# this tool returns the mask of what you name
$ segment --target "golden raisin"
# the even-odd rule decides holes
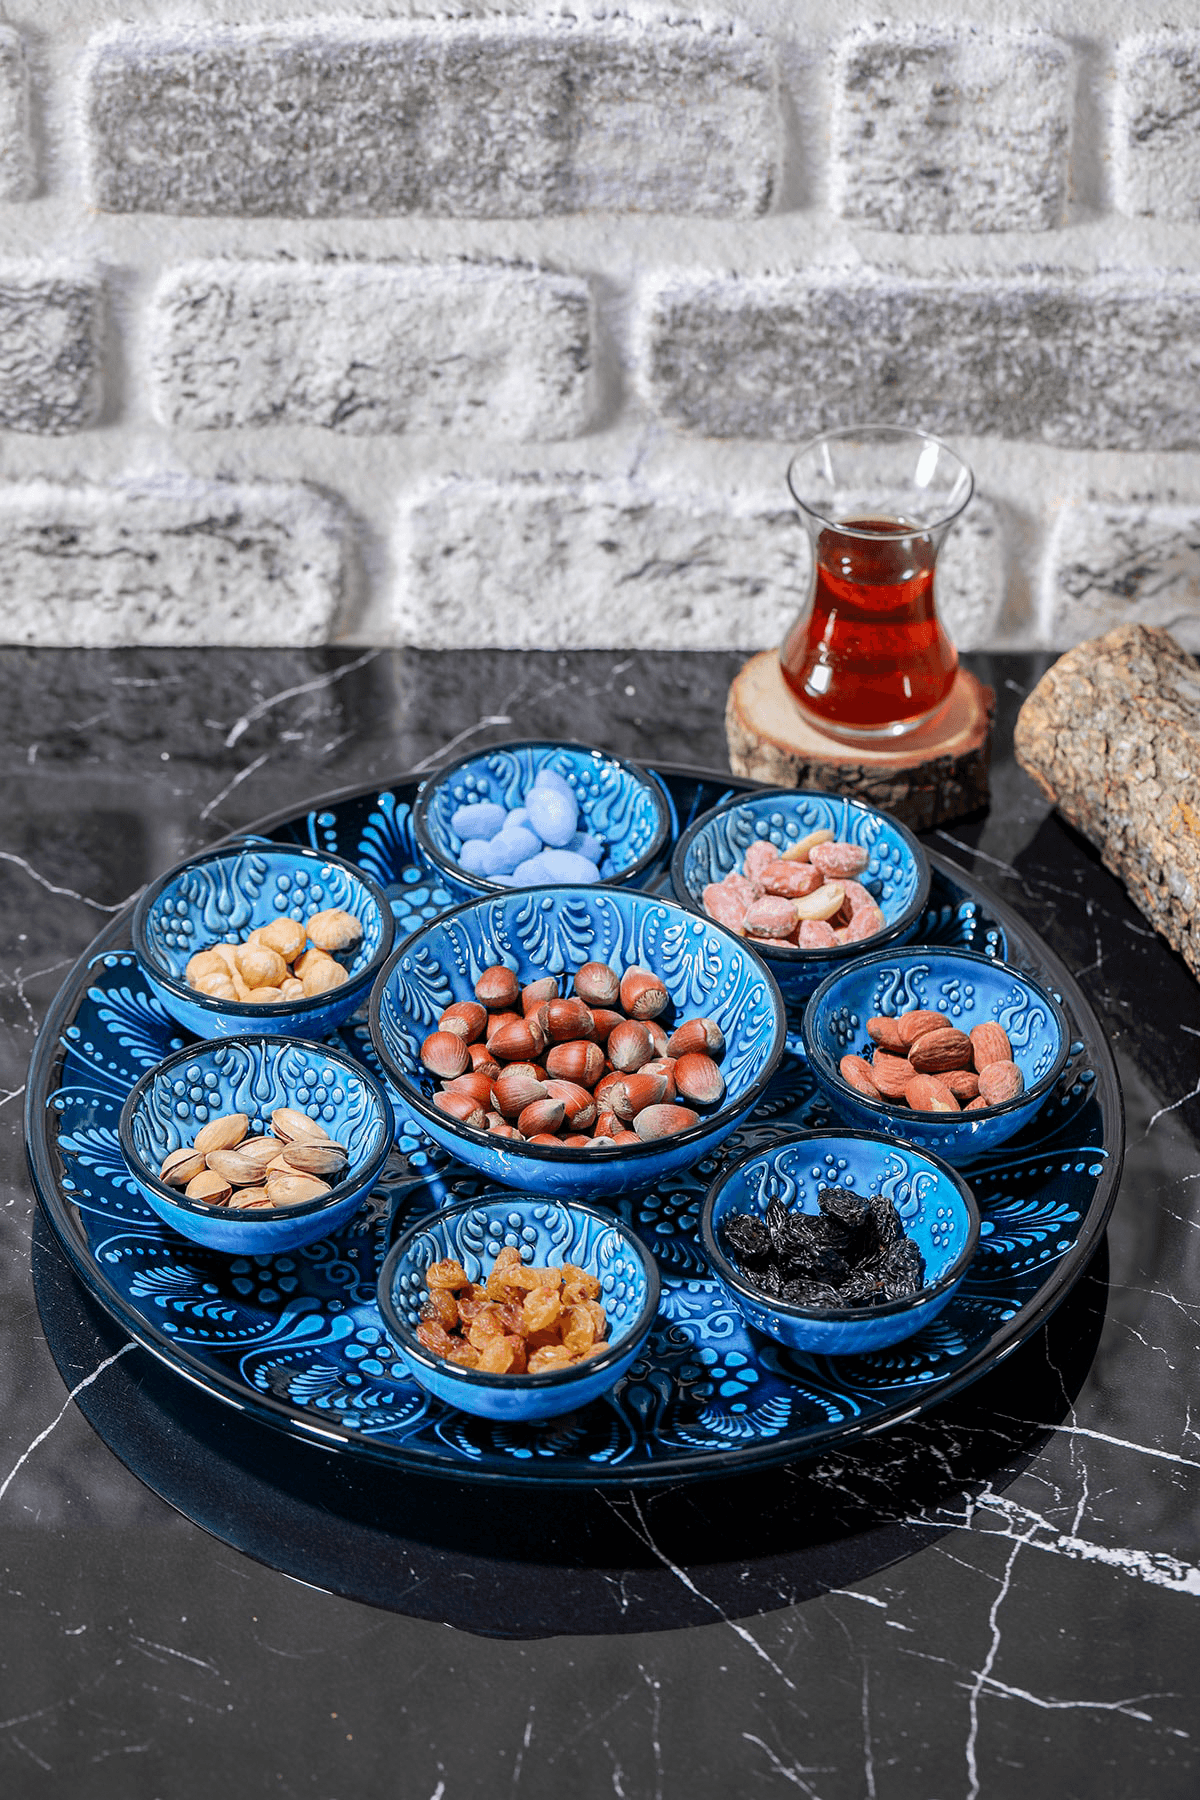
[[[451,1348],[446,1354],[446,1360],[463,1367],[475,1368],[479,1366],[480,1354],[470,1343],[461,1339],[452,1340]]]
[[[480,1348],[478,1367],[484,1372],[502,1374],[510,1372],[513,1360],[512,1339],[502,1333],[487,1340]]]
[[[458,1305],[451,1290],[437,1287],[431,1290],[421,1315],[422,1319],[439,1324],[449,1333],[458,1322]]]
[[[442,1325],[432,1321],[422,1320],[418,1325],[416,1331],[417,1341],[430,1353],[443,1357],[448,1357],[455,1346],[455,1340],[451,1339]]]
[[[543,1373],[569,1365],[572,1360],[572,1353],[564,1344],[550,1344],[536,1350],[528,1357],[527,1372],[531,1374]]]
[[[469,1286],[469,1279],[459,1261],[453,1258],[437,1262],[431,1265],[426,1272],[426,1284],[430,1289],[437,1288],[456,1290]]]
[[[579,1305],[570,1308],[566,1313],[562,1336],[563,1345],[576,1354],[580,1354],[594,1342],[596,1336],[594,1322],[586,1306]]]
[[[542,1287],[529,1293],[525,1299],[522,1316],[524,1329],[527,1335],[541,1331],[553,1325],[558,1318],[562,1309],[558,1292],[547,1287]]]

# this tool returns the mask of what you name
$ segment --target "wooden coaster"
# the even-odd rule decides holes
[[[760,652],[743,667],[730,686],[725,721],[732,772],[773,785],[845,793],[892,813],[915,831],[966,815],[987,804],[991,732],[995,695],[960,666],[946,709],[931,723],[883,749],[861,749],[825,735],[802,714],[784,680],[777,650]]]

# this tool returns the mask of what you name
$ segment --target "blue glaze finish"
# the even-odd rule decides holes
[[[889,1350],[837,1361],[795,1353],[750,1329],[713,1273],[699,1241],[699,1213],[724,1156],[775,1148],[787,1128],[831,1130],[830,1109],[794,1036],[753,1114],[726,1144],[668,1180],[620,1200],[619,1214],[653,1249],[662,1280],[661,1306],[642,1355],[603,1398],[565,1424],[496,1425],[442,1408],[410,1377],[382,1323],[376,1296],[380,1267],[397,1234],[448,1203],[494,1198],[474,1171],[449,1158],[396,1093],[397,1141],[377,1187],[343,1226],[293,1252],[237,1257],[185,1241],[151,1211],[122,1154],[116,1128],[123,1101],[142,1074],[183,1045],[183,1034],[150,990],[120,922],[80,961],[51,1007],[30,1067],[25,1135],[39,1200],[77,1274],[111,1316],[189,1382],[237,1406],[254,1425],[311,1444],[314,1432],[349,1461],[486,1483],[625,1487],[736,1472],[837,1447],[944,1400],[1029,1336],[1066,1292],[1098,1243],[1119,1183],[1123,1138],[1120,1093],[1105,1037],[1079,988],[1018,916],[944,859],[932,855],[934,882],[920,940],[1013,956],[1063,992],[1072,1032],[1071,1060],[1024,1130],[965,1170],[984,1216],[980,1245],[963,1285],[933,1326]],[[277,839],[345,855],[368,870],[386,891],[401,933],[414,929],[451,903],[416,851],[411,812],[416,780],[325,798],[269,827]],[[664,775],[675,818],[685,825],[729,795],[729,776]],[[365,1024],[350,1020],[334,1041],[380,1075]]]
[[[132,922],[133,943],[150,986],[170,1015],[201,1038],[220,1038],[257,1030],[318,1040],[331,1032],[358,1008],[386,959],[393,941],[394,919],[384,892],[368,874],[335,856],[289,845],[248,840],[191,856],[154,882],[139,899]],[[305,921],[316,912],[340,907],[360,920],[364,936],[346,964],[348,981],[330,992],[273,1006],[242,1004],[214,999],[191,988],[183,974],[190,956],[220,941],[244,937],[253,929],[284,917]]]
[[[661,1287],[654,1259],[631,1231],[587,1206],[505,1193],[449,1207],[411,1227],[392,1248],[383,1265],[378,1286],[379,1310],[409,1372],[426,1390],[448,1404],[486,1419],[529,1423],[577,1410],[613,1387],[635,1362],[647,1339],[658,1308]],[[473,1281],[483,1282],[504,1245],[516,1247],[524,1264],[555,1268],[571,1262],[597,1278],[609,1324],[608,1349],[568,1369],[533,1375],[498,1375],[460,1368],[424,1350],[414,1335],[427,1293],[425,1271],[436,1261],[455,1257]]]
[[[829,977],[815,993],[803,1017],[803,1041],[816,1081],[837,1114],[854,1126],[883,1133],[960,1164],[1007,1141],[1032,1119],[1064,1070],[1070,1053],[1070,1035],[1059,999],[1031,976],[972,952],[937,946],[921,946],[876,953]],[[871,1056],[865,1021],[874,1015],[895,1016],[923,1008],[945,1014],[946,1023],[968,1033],[977,1023],[997,1022],[1007,1031],[1026,1090],[1013,1100],[985,1111],[930,1115],[862,1096],[842,1079],[838,1066],[845,1053]]]
[[[683,1169],[720,1143],[755,1106],[782,1059],[786,1022],[778,990],[756,951],[721,928],[666,900],[629,889],[571,887],[522,891],[463,904],[410,937],[395,950],[371,995],[370,1028],[374,1050],[402,1096],[435,1140],[490,1180],[544,1195],[602,1197],[629,1192]],[[447,1004],[473,998],[474,984],[485,967],[501,963],[515,970],[522,984],[545,975],[568,975],[589,960],[608,962],[620,972],[633,965],[648,967],[662,978],[672,1004],[662,1022],[703,1015],[715,1018],[726,1036],[724,1101],[696,1126],[667,1140],[595,1151],[516,1143],[469,1129],[432,1105],[438,1083],[420,1064],[419,1049]]]
[[[146,1202],[165,1223],[199,1244],[235,1255],[273,1255],[324,1237],[346,1224],[380,1178],[392,1146],[396,1122],[382,1083],[344,1050],[291,1037],[259,1035],[185,1047],[145,1072],[131,1090],[118,1119],[120,1153]],[[306,1113],[348,1150],[347,1172],[326,1197],[270,1214],[234,1212],[208,1206],[159,1181],[157,1172],[168,1153],[189,1144],[206,1121],[235,1111],[248,1114],[250,1136],[269,1132],[271,1112],[284,1105]]]
[[[698,818],[679,840],[671,861],[671,885],[679,901],[703,914],[703,888],[740,869],[747,849],[757,841],[771,841],[781,853],[815,829],[831,829],[838,840],[854,843],[869,851],[866,871],[857,878],[878,902],[886,921],[883,930],[865,942],[820,951],[755,941],[789,1004],[805,1000],[831,971],[875,948],[906,941],[916,933],[929,897],[931,876],[928,859],[912,832],[889,815],[846,796],[780,789],[749,795],[737,795]]]
[[[713,1270],[749,1325],[794,1351],[831,1356],[862,1354],[888,1347],[923,1330],[944,1310],[965,1278],[980,1237],[980,1213],[967,1183],[941,1160],[865,1132],[812,1132],[789,1134],[784,1142],[751,1153],[724,1171],[709,1190],[700,1219],[701,1241]],[[789,1209],[817,1214],[819,1187],[845,1186],[867,1196],[882,1194],[892,1199],[906,1230],[925,1258],[925,1285],[918,1295],[876,1307],[814,1310],[766,1297],[745,1277],[725,1247],[720,1224],[732,1213],[745,1212],[765,1217],[769,1203],[777,1198]]]
[[[503,891],[504,883],[483,873],[468,873],[456,862],[462,842],[453,829],[452,819],[459,806],[476,801],[495,802],[510,810],[525,808],[525,796],[544,771],[558,779],[542,785],[569,789],[580,809],[576,826],[604,844],[604,859],[611,857],[612,874],[602,877],[617,886],[633,882],[646,872],[667,845],[670,832],[670,805],[659,780],[651,773],[594,747],[528,740],[494,747],[463,758],[428,778],[418,791],[414,812],[414,827],[419,847],[457,897]],[[561,840],[566,843],[577,827],[573,824]]]

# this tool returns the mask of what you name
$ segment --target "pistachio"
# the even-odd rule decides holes
[[[186,1196],[191,1199],[200,1200],[213,1205],[221,1205],[227,1202],[232,1192],[232,1184],[216,1172],[206,1168],[188,1182],[185,1189]]]
[[[272,1206],[290,1206],[302,1204],[317,1199],[331,1191],[329,1184],[312,1175],[296,1173],[287,1175],[272,1172],[268,1176],[265,1188]]]
[[[292,1143],[283,1151],[283,1161],[298,1173],[322,1176],[339,1174],[347,1164],[348,1156],[344,1146],[331,1142]]]
[[[197,1133],[193,1141],[193,1149],[205,1156],[211,1151],[231,1149],[240,1143],[247,1135],[249,1120],[245,1113],[235,1112],[209,1120]]]
[[[272,1204],[266,1186],[240,1188],[231,1194],[228,1204],[229,1210],[261,1210],[269,1208]]]
[[[205,1168],[205,1155],[191,1147],[182,1147],[170,1153],[164,1160],[159,1171],[159,1177],[166,1185],[183,1187]]]
[[[328,1141],[328,1134],[320,1123],[305,1113],[291,1107],[282,1107],[274,1110],[271,1115],[271,1128],[275,1137],[284,1143],[318,1141]]]
[[[262,1166],[255,1157],[244,1158],[238,1149],[209,1151],[206,1159],[207,1167],[234,1187],[253,1186],[260,1182],[262,1177]]]

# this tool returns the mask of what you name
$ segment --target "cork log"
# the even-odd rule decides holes
[[[965,670],[959,669],[948,703],[933,723],[907,736],[870,749],[851,747],[824,734],[804,717],[784,681],[777,650],[760,652],[739,671],[729,690],[725,721],[730,764],[735,774],[775,785],[846,794],[889,812],[917,832],[975,811],[987,804],[993,693]]]
[[[1167,631],[1134,624],[1083,643],[1057,660],[1022,705],[1015,732],[1016,758],[1068,820],[1097,846],[1106,866],[1123,880],[1140,911],[1200,977],[1200,668]]]

